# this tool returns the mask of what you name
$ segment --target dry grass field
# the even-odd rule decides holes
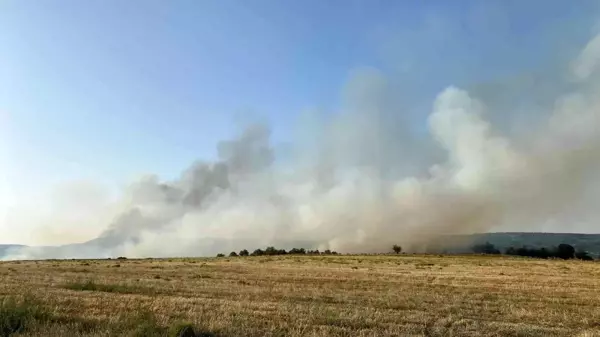
[[[198,336],[600,336],[600,263],[595,262],[543,260],[485,256],[445,256],[401,255],[397,256],[293,256],[186,259],[22,261],[0,262],[0,337],[19,330],[18,336],[177,336],[176,325],[192,324]]]

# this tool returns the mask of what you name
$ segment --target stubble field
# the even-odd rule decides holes
[[[402,254],[397,256],[291,256],[188,259],[18,261],[0,263],[0,337],[20,330],[19,336],[170,336],[186,324],[193,325],[197,336],[600,336],[600,263],[483,256],[431,256]]]

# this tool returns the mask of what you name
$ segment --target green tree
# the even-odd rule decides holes
[[[574,247],[568,244],[562,244],[558,245],[558,257],[562,259],[571,259],[575,257],[575,251]]]
[[[276,255],[278,254],[278,250],[274,247],[273,246],[268,246],[264,252],[264,255]]]
[[[305,254],[306,252],[304,248],[293,248],[287,253],[290,254],[294,254],[296,255],[301,254]]]

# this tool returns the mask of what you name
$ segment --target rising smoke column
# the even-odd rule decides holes
[[[321,122],[318,129],[303,130],[304,139],[318,139],[310,146],[295,144],[294,160],[279,166],[269,139],[270,129],[263,125],[251,125],[235,139],[218,144],[219,161],[193,163],[177,180],[164,182],[154,175],[132,183],[122,194],[117,214],[98,238],[83,244],[51,248],[32,248],[15,251],[7,258],[71,257],[212,255],[219,252],[272,245],[288,248],[300,246],[351,252],[379,252],[397,242],[418,252],[439,235],[479,232],[516,226],[520,229],[543,229],[549,222],[568,232],[571,225],[591,221],[598,215],[594,203],[600,196],[599,176],[600,162],[600,88],[594,76],[600,58],[599,37],[593,38],[571,65],[570,80],[575,81],[575,90],[555,98],[544,122],[527,126],[525,134],[510,139],[487,121],[488,106],[465,90],[450,85],[435,98],[428,120],[429,142],[419,144],[399,127],[392,127],[386,118],[385,79],[372,71],[358,80],[359,85],[350,90],[349,103],[343,112]],[[440,155],[432,154],[431,145],[436,145]]]

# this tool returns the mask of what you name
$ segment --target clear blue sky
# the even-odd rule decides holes
[[[234,134],[236,117],[250,112],[269,121],[273,128],[275,141],[285,141],[295,117],[307,107],[333,111],[339,102],[340,91],[352,70],[363,66],[380,69],[408,102],[429,104],[438,91],[449,84],[468,85],[544,66],[537,64],[542,56],[553,53],[552,59],[567,58],[589,38],[597,18],[596,1],[532,0],[507,1],[312,0],[290,1],[262,0],[182,0],[178,1],[132,0],[47,0],[0,0],[0,156],[0,173],[4,177],[3,194],[6,199],[8,188],[30,190],[67,179],[90,178],[122,182],[141,172],[155,172],[164,177],[174,177],[194,159],[214,157],[214,143]],[[564,50],[559,43],[569,41]]]

